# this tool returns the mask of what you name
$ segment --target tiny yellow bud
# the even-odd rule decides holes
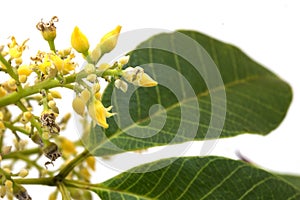
[[[54,99],[55,98],[61,99],[62,97],[60,93],[61,92],[59,92],[55,90],[50,90],[50,93]]]
[[[81,93],[81,99],[85,102],[83,103],[87,103],[89,100],[91,95],[88,89],[84,89]]]
[[[19,75],[24,75],[28,76],[32,73],[32,69],[28,66],[27,65],[24,65],[20,66],[17,70],[17,71]]]
[[[6,95],[7,93],[7,92],[1,85],[0,87],[0,98]]]
[[[95,66],[92,64],[88,64],[84,66],[84,71],[88,74],[90,74],[94,72],[95,70]]]
[[[23,117],[27,122],[32,118],[33,114],[31,112],[27,111],[23,113]]]
[[[28,170],[26,169],[21,169],[18,175],[23,178],[27,176],[28,174]]]
[[[86,80],[92,83],[96,81],[97,79],[97,75],[95,74],[89,74],[86,79],[88,79]]]
[[[16,88],[16,80],[12,78],[8,80],[8,87],[13,90],[14,89]]]
[[[80,98],[79,97],[75,97],[72,103],[72,106],[75,112],[80,115],[83,116],[85,111],[85,105],[84,101]]]
[[[46,131],[42,133],[42,138],[46,140],[48,140],[50,137],[50,135],[48,131]]]
[[[10,180],[6,180],[5,183],[6,192],[12,193],[13,191],[13,182]]]
[[[6,128],[3,122],[1,120],[0,122],[0,131],[2,130],[6,130],[4,129]]]
[[[9,154],[11,152],[12,146],[4,146],[2,149],[1,154],[4,155]]]
[[[86,161],[86,162],[90,169],[92,169],[94,172],[96,167],[95,157],[91,156],[87,158]]]
[[[15,61],[16,65],[21,65],[23,61],[22,57],[18,57],[20,58],[16,58]]]
[[[115,29],[109,32],[103,36],[100,42],[101,48],[102,53],[107,53],[114,49],[115,47],[116,46],[120,31],[121,31],[121,26],[118,25]]]
[[[87,38],[80,30],[77,26],[76,26],[73,31],[72,35],[71,36],[71,44],[74,49],[78,52],[80,53],[87,54],[89,49],[89,43]]]
[[[19,75],[19,82],[24,83],[27,81],[27,76],[25,75]]]
[[[119,63],[122,65],[124,65],[128,63],[130,56],[128,55],[129,56],[124,56],[119,59]]]
[[[48,106],[51,108],[54,108],[56,106],[56,102],[52,100],[48,102]]]

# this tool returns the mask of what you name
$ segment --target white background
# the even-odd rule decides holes
[[[223,41],[231,43],[239,47],[251,57],[273,71],[292,86],[294,94],[293,101],[285,119],[281,125],[267,136],[245,135],[234,138],[219,141],[212,154],[230,157],[236,159],[235,151],[239,150],[247,157],[261,167],[275,171],[300,174],[300,151],[298,127],[300,116],[300,80],[299,75],[300,17],[300,5],[296,0],[258,1],[235,1],[231,0],[227,1],[218,0],[204,1],[163,1],[159,0],[145,1],[88,1],[60,1],[56,0],[46,1],[18,1],[12,0],[0,2],[0,41],[14,34],[20,42],[29,37],[30,52],[39,49],[47,50],[47,45],[42,39],[39,32],[35,28],[35,24],[43,17],[46,21],[55,15],[59,17],[60,21],[57,25],[57,48],[70,47],[70,36],[74,26],[78,25],[87,36],[91,44],[96,44],[103,34],[120,24],[123,32],[129,31],[140,28],[161,28],[170,30],[183,29],[192,29],[205,33]],[[99,164],[98,169],[98,174],[93,177],[93,182],[100,182],[118,173],[118,172],[108,169]],[[40,195],[30,186],[29,191],[33,199],[47,199],[43,191],[39,189]],[[187,155],[198,155],[200,150],[198,145],[193,145]],[[68,94],[66,97],[70,103],[73,94]],[[67,109],[71,109],[66,103],[59,102]],[[71,130],[69,137],[76,138]]]

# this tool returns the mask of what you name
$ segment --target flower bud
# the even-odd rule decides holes
[[[72,106],[75,112],[80,115],[83,116],[85,111],[85,105],[84,101],[80,98],[79,97],[75,97],[72,103]]]
[[[92,83],[96,81],[97,79],[97,75],[95,74],[89,74],[86,79],[88,79],[86,80]]]
[[[5,126],[3,122],[1,120],[0,123],[0,131],[5,130],[6,127]]]
[[[25,83],[27,80],[27,76],[25,75],[19,75],[19,82],[21,83]]]
[[[96,166],[95,157],[91,156],[86,159],[86,164],[87,162],[88,167],[94,171],[95,171]]]
[[[27,65],[24,65],[20,66],[17,70],[18,75],[23,75],[28,76],[32,73],[32,69],[28,66]]]
[[[21,169],[19,173],[18,174],[19,176],[23,178],[27,176],[28,174],[28,170],[26,169]]]
[[[54,99],[55,98],[61,99],[62,97],[60,93],[61,92],[59,92],[55,90],[50,90],[50,93]]]
[[[9,154],[11,152],[12,146],[3,146],[2,149],[1,154],[4,155]]]
[[[92,64],[88,64],[84,66],[84,71],[88,74],[90,74],[94,72],[95,70],[95,66]]]
[[[81,94],[81,99],[85,102],[83,103],[87,103],[89,100],[91,95],[90,94],[89,90],[88,89],[84,89],[81,93],[80,96]]]
[[[115,29],[109,32],[103,36],[100,42],[101,48],[102,53],[107,53],[114,49],[117,43],[119,34],[121,30],[121,26],[117,26]]]
[[[78,52],[80,53],[87,54],[89,49],[89,43],[87,38],[80,30],[77,26],[76,26],[73,31],[72,35],[71,36],[71,44],[74,49]]]
[[[126,56],[124,56],[119,59],[119,63],[122,65],[124,65],[128,63],[130,56],[128,55]]]
[[[7,92],[1,85],[0,87],[0,98],[6,95],[7,93]]]

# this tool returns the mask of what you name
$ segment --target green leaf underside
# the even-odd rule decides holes
[[[285,200],[300,199],[300,194],[298,190],[281,178],[243,162],[231,160],[226,158],[210,156],[211,157],[192,157],[170,158],[143,165],[132,169],[113,178],[103,183],[96,185],[93,189],[103,200],[116,199],[146,199],[161,199],[165,200],[170,199],[174,200],[177,199],[190,200],[203,199],[230,200],[243,199],[256,200],[260,199],[271,200]],[[167,166],[155,171],[140,173],[132,173],[132,172],[145,170],[148,171],[164,163],[171,163]]]
[[[114,119],[120,119],[124,115],[119,111],[127,106],[128,99],[123,99],[125,94],[118,90],[113,90],[113,84],[109,85],[104,92],[102,100],[105,106],[112,105],[117,115],[108,119],[110,127],[103,132],[103,128],[97,127],[92,130],[85,142],[94,153],[99,156],[116,154],[124,151],[136,150],[163,145],[180,143],[188,141],[212,138],[217,138],[219,134],[206,134],[210,131],[221,132],[220,138],[235,136],[244,133],[253,133],[265,135],[277,127],[285,116],[292,98],[292,91],[288,84],[250,58],[237,48],[197,32],[191,31],[179,31],[192,38],[207,51],[200,51],[197,47],[191,46],[187,49],[196,59],[203,60],[203,64],[197,67],[204,71],[210,70],[209,61],[205,52],[210,56],[217,67],[224,83],[224,87],[223,86],[218,83],[208,89],[207,83],[199,72],[185,58],[163,50],[151,48],[152,44],[164,43],[175,49],[180,47],[180,41],[174,41],[175,33],[159,34],[139,45],[146,48],[133,50],[128,66],[142,66],[149,75],[160,83],[165,80],[159,77],[161,68],[159,64],[166,65],[179,72],[187,80],[195,95],[190,97],[185,88],[180,91],[183,98],[179,100],[167,86],[160,85],[152,88],[135,88],[130,84],[129,90],[136,89],[129,101],[129,112],[133,121],[121,129]],[[149,116],[149,108],[156,103],[163,106],[167,115],[166,121],[161,128],[148,127],[149,122],[158,123],[164,120],[163,112],[155,109],[151,114],[152,121]],[[139,131],[143,134],[153,131],[158,132],[151,137],[141,138],[127,134],[128,131]],[[182,77],[166,76],[162,77],[175,85],[179,85],[183,83]],[[226,113],[224,126],[219,127],[209,123],[213,120],[222,121],[225,116],[221,113]],[[226,92],[226,97],[218,99],[218,94],[222,92],[223,87]],[[217,111],[212,114],[212,95],[217,96],[214,100],[214,107]],[[181,119],[182,108],[190,114]],[[180,133],[178,133],[180,122],[188,129],[180,129]],[[196,137],[191,133],[196,129]],[[118,147],[123,150],[115,149],[114,145]]]

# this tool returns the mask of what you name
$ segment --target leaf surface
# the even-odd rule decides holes
[[[277,176],[252,166],[246,163],[225,158],[212,156],[210,157],[192,157],[170,158],[143,165],[132,169],[113,178],[103,183],[96,185],[92,188],[103,200],[114,199],[141,199],[145,200],[154,199],[176,199],[193,200],[197,199],[222,200],[220,199],[241,200],[256,200],[260,199],[275,200],[284,200],[300,199],[300,192],[287,182]],[[150,171],[161,165],[165,165],[167,162],[168,166],[155,171]],[[143,171],[145,173],[135,173]]]
[[[112,83],[106,88],[102,100],[105,106],[113,105],[113,111],[118,114],[108,119],[110,126],[106,131],[99,127],[94,128],[84,142],[97,156],[111,155],[123,152],[158,146],[182,143],[187,141],[202,140],[216,138],[232,137],[244,133],[267,134],[279,125],[285,116],[292,98],[292,92],[290,86],[274,74],[250,58],[239,49],[231,45],[217,40],[198,32],[186,31],[159,34],[142,43],[132,52],[128,66],[142,66],[148,74],[158,82],[158,86],[150,88],[136,87],[130,84],[126,93],[114,88]]]

